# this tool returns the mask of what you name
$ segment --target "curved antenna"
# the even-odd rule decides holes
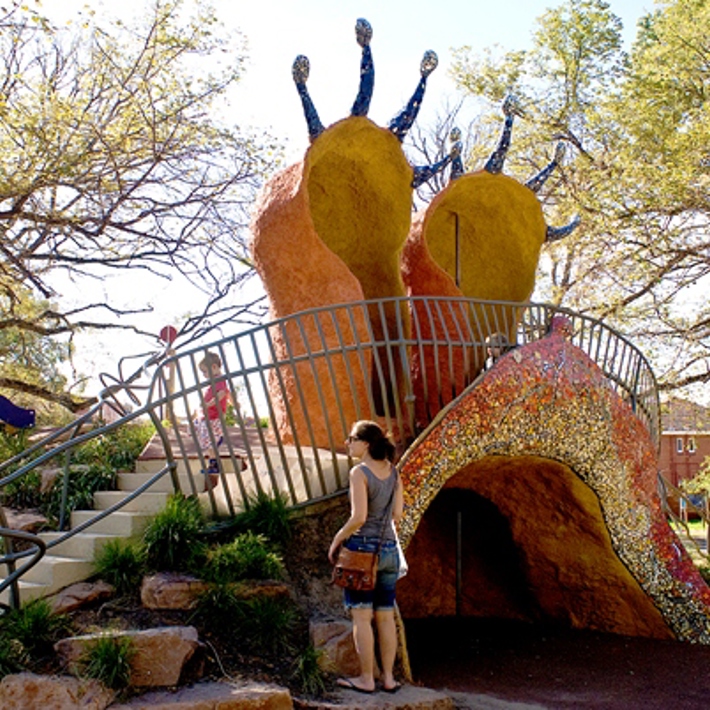
[[[565,145],[560,141],[556,146],[555,153],[552,161],[541,171],[535,176],[525,183],[527,187],[537,194],[549,177],[562,161],[565,153]]]
[[[460,157],[462,146],[461,142],[458,141],[453,144],[449,153],[446,157],[434,164],[429,166],[413,166],[414,176],[411,184],[412,188],[416,188],[433,177],[435,175],[446,167],[451,162]]]
[[[497,174],[502,172],[503,167],[510,144],[513,123],[515,115],[523,116],[523,113],[519,106],[516,98],[512,95],[508,95],[505,99],[502,108],[505,118],[505,124],[497,148],[492,154],[483,169],[492,174]]]
[[[298,55],[294,61],[292,67],[292,76],[302,102],[304,113],[307,123],[311,143],[324,131],[324,127],[319,118],[318,114],[307,90],[306,85],[310,70],[310,64],[308,58],[303,55]]]
[[[460,129],[457,127],[453,127],[449,135],[449,140],[453,147],[458,144],[458,154],[451,160],[450,182],[464,174],[465,170],[461,154],[462,154],[461,133]]]
[[[428,49],[425,53],[420,64],[420,68],[421,78],[415,91],[411,98],[403,110],[389,122],[388,129],[402,142],[404,138],[411,127],[419,111],[426,87],[426,82],[428,77],[436,68],[438,64],[438,57],[434,51]]]
[[[374,67],[371,50],[369,45],[372,37],[372,28],[370,24],[366,19],[361,18],[356,21],[356,38],[358,43],[362,48],[362,53],[360,69],[360,84],[359,91],[351,110],[351,116],[367,116],[374,89]]]
[[[558,241],[566,237],[574,231],[578,227],[581,222],[579,215],[575,215],[573,219],[569,224],[562,227],[555,227],[547,226],[545,243],[550,243]]]

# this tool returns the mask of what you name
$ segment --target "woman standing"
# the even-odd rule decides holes
[[[393,670],[397,647],[397,634],[394,616],[395,588],[400,566],[394,524],[400,521],[403,509],[402,487],[393,460],[396,449],[377,423],[370,421],[359,421],[354,424],[346,441],[350,456],[360,459],[360,463],[351,469],[349,476],[350,517],[334,537],[328,552],[329,561],[335,564],[340,546],[344,544],[349,550],[376,552],[379,544],[379,563],[375,588],[371,591],[344,590],[345,607],[351,610],[355,646],[360,663],[360,676],[338,679],[337,685],[360,692],[369,693],[375,692],[374,671],[375,646],[374,642],[373,617],[377,627],[382,673],[382,690],[393,694],[402,686],[394,680]]]

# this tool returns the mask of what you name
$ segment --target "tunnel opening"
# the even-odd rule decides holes
[[[584,631],[667,639],[673,636],[663,618],[614,551],[597,495],[567,466],[546,458],[490,456],[470,464],[450,478],[427,507],[407,548],[409,574],[398,585],[398,603],[404,622],[414,671],[443,647],[453,648],[461,644],[470,649],[476,638],[525,638]]]

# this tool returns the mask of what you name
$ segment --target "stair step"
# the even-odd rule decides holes
[[[118,511],[103,519],[93,524],[90,529],[93,533],[108,533],[116,536],[127,537],[136,536],[141,534],[149,522],[154,517],[151,513],[131,512],[126,512]],[[93,518],[97,515],[97,511],[73,511],[71,515],[71,521],[72,527],[76,527]]]
[[[45,555],[40,562],[25,573],[22,577],[23,581],[44,584],[47,588],[46,594],[56,591],[73,583],[87,578],[95,572],[93,563],[82,559]]]
[[[42,583],[30,582],[20,579],[19,584],[20,602],[24,604],[31,600],[45,596],[50,593],[48,585]],[[0,592],[0,603],[10,605],[10,587]]]
[[[182,458],[177,458],[177,471],[179,475],[187,475],[190,471],[194,475],[199,475],[203,465],[198,457],[187,457],[186,459]],[[136,473],[157,473],[166,466],[166,460],[161,458],[159,459],[149,459],[137,460],[135,465]],[[228,456],[224,456],[219,459],[224,472],[235,473],[235,462]],[[236,464],[241,469],[240,462],[243,459],[237,459]],[[170,474],[166,474],[165,478],[170,479]]]
[[[93,560],[96,554],[107,541],[115,539],[115,535],[89,532],[88,531],[79,533],[56,546],[51,548],[47,554],[63,557],[78,558],[89,560]],[[39,535],[46,543],[50,543],[66,534],[62,532],[44,532]]]
[[[154,474],[150,472],[143,472],[139,473],[119,473],[117,480],[118,489],[121,491],[131,491],[135,490],[146,483]],[[166,475],[150,487],[146,492],[158,492],[173,493],[173,488],[172,479],[170,475]],[[191,494],[192,490],[187,473],[181,473],[178,477],[182,492],[187,494]],[[201,474],[196,471],[194,475],[196,491],[200,492],[199,487],[203,483]]]
[[[169,492],[155,492],[148,490],[140,495],[135,499],[125,504],[120,510],[122,512],[133,512],[156,513],[164,508],[169,496]],[[94,494],[94,506],[95,510],[105,510],[125,499],[130,493],[130,491],[99,491]]]

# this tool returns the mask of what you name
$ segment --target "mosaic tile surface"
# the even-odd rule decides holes
[[[506,355],[468,391],[441,413],[399,464],[405,491],[405,513],[400,530],[404,547],[412,538],[422,516],[445,482],[465,466],[489,455],[546,457],[568,465],[598,496],[614,550],[680,640],[710,644],[710,591],[663,515],[656,488],[658,464],[655,447],[645,427],[612,388],[600,369],[580,350],[567,341],[563,327],[539,342],[523,346]]]

